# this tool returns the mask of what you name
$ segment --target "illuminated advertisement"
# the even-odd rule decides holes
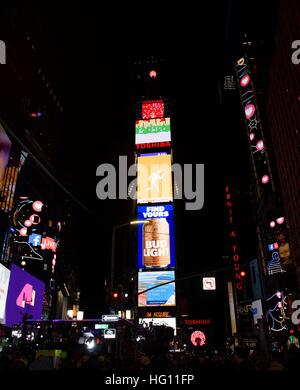
[[[144,154],[138,157],[137,172],[138,170],[137,187],[137,203],[155,203],[168,202],[173,200],[172,189],[171,155],[162,153],[160,154],[152,153],[150,154]]]
[[[173,204],[166,204],[168,205],[152,206],[138,206],[138,220],[147,222],[138,225],[138,268],[149,269],[173,267],[175,266],[175,254],[174,229]]]
[[[7,298],[8,290],[10,275],[10,270],[5,267],[1,264],[0,265],[0,324],[5,324],[5,310]]]
[[[3,128],[0,123],[0,193],[4,185],[3,184],[5,170],[8,162],[11,147],[11,143]]]
[[[252,80],[250,69],[246,58],[240,58],[237,62],[235,68],[239,87],[240,97],[248,133],[250,146],[252,151],[252,157],[255,164],[260,187],[263,189],[270,181],[270,177],[269,164],[267,164],[267,154],[263,139],[264,138],[262,125],[256,100]]]
[[[42,315],[43,302],[44,296],[45,284],[27,272],[13,264],[11,269],[11,273],[8,291],[6,310],[6,325],[20,324],[25,318],[35,320],[40,320]]]
[[[171,147],[171,143],[169,142],[149,142],[151,143],[146,143],[136,144],[136,148],[139,150],[145,149],[162,148],[169,148]]]
[[[154,326],[163,326],[170,327],[174,329],[174,335],[176,335],[176,318],[174,317],[170,317],[172,318],[139,318],[139,324],[146,328],[148,328],[150,325],[151,324]]]
[[[164,104],[162,100],[156,100],[152,101],[144,101],[142,104],[142,117],[145,121],[145,119],[162,118],[164,117]]]
[[[22,151],[21,154],[20,159],[18,164],[14,165],[8,165],[5,171],[3,178],[1,178],[1,165],[2,164],[1,159],[1,144],[0,146],[0,179],[1,179],[0,186],[0,194],[2,190],[2,201],[0,201],[0,208],[5,212],[10,212],[13,207],[14,198],[17,182],[18,176],[22,167],[24,164],[29,153]]]
[[[152,272],[138,272],[138,290],[139,294],[138,299],[138,307],[157,306],[175,306],[175,282],[167,283],[175,280],[175,271],[159,271],[155,272],[151,271]]]
[[[170,122],[170,118],[158,118],[154,119],[142,120],[137,120],[135,125],[136,137],[136,144],[141,144],[161,142],[167,142],[171,141]]]

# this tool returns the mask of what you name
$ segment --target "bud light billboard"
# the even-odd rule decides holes
[[[44,299],[45,284],[41,281],[22,269],[13,264],[11,269],[11,273],[6,304],[6,325],[21,324],[25,319],[40,320],[42,316],[43,301]]]
[[[176,306],[175,291],[175,271],[158,271],[154,272],[138,272],[138,307],[159,306]]]
[[[150,206],[138,206],[138,220],[146,222],[138,225],[138,268],[145,270],[153,270],[171,268],[175,267],[175,253],[174,232],[174,228],[173,205],[167,204],[168,205]]]

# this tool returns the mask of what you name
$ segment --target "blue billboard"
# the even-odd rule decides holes
[[[150,270],[171,268],[175,267],[175,254],[174,229],[173,204],[165,204],[167,205],[151,206],[138,206],[138,220],[146,222],[138,225],[138,269]]]
[[[155,272],[139,272],[138,275],[138,307],[159,306],[175,306],[176,302],[175,295],[175,271],[157,271]],[[153,289],[146,291],[151,288]]]
[[[8,290],[6,306],[6,325],[21,324],[26,319],[41,320],[42,316],[43,303],[44,299],[45,284],[41,281],[22,269],[13,264],[11,269],[11,273]]]

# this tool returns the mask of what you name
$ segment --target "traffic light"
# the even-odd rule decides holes
[[[117,299],[119,295],[118,292],[114,292],[113,294],[113,298],[116,299]]]

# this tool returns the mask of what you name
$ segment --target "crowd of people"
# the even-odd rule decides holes
[[[107,370],[115,369],[128,370],[156,371],[181,370],[236,370],[240,371],[249,370],[261,371],[270,370],[296,370],[300,368],[300,349],[295,346],[291,346],[285,354],[278,351],[273,351],[271,357],[266,356],[265,354],[257,350],[250,350],[244,347],[242,348],[228,349],[222,352],[214,351],[197,350],[176,352],[168,352],[161,354],[151,354],[139,351],[134,354],[129,353],[117,358],[114,351],[110,352],[98,350],[89,351],[84,346],[77,346],[72,347],[65,351],[58,357],[49,355],[38,354],[30,348],[12,349],[5,349],[0,352],[0,371],[9,371],[16,370],[20,371],[33,370]]]

